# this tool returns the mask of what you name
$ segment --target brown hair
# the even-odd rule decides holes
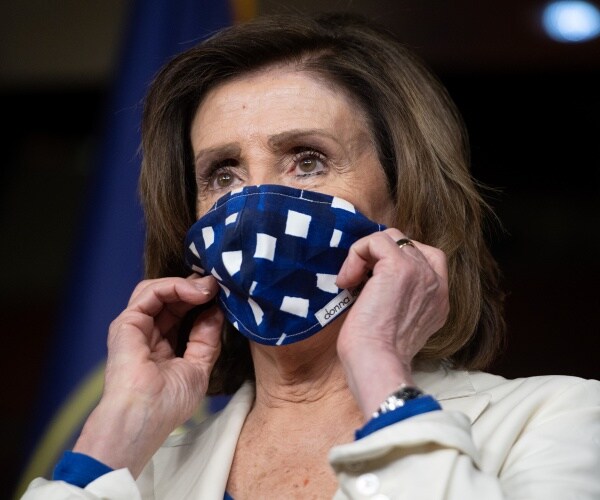
[[[391,194],[396,202],[396,225],[412,238],[443,250],[446,254],[449,268],[450,312],[445,326],[432,336],[419,355],[421,359],[450,360],[456,367],[478,369],[489,364],[501,345],[503,337],[502,294],[498,287],[498,268],[485,243],[482,229],[484,212],[488,210],[469,172],[468,140],[459,114],[444,88],[421,61],[384,29],[356,16],[329,14],[315,17],[269,16],[223,30],[169,62],[155,78],[146,100],[142,128],[143,161],[140,185],[147,223],[146,250],[146,273],[148,278],[189,274],[183,263],[183,241],[187,230],[195,222],[196,188],[190,134],[191,122],[200,102],[209,90],[229,79],[275,64],[296,64],[299,70],[313,72],[348,92],[363,109],[368,118]],[[232,392],[253,373],[247,342],[241,335],[232,335],[225,331],[222,353],[212,376],[211,393]]]

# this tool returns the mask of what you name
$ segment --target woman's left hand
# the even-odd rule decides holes
[[[345,369],[349,385],[364,415],[368,419],[386,397],[404,383],[413,385],[411,364],[413,359],[430,337],[444,325],[449,311],[448,281],[445,255],[441,250],[413,241],[414,246],[408,245],[399,248],[395,241],[405,237],[399,230],[391,228],[361,239],[353,245],[338,275],[337,283],[340,288],[351,288],[359,285],[371,274],[355,303],[346,315],[338,339],[337,350]]]

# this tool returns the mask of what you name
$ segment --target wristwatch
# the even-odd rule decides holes
[[[416,387],[402,384],[396,391],[389,395],[376,411],[373,413],[372,418],[376,418],[384,414],[404,406],[407,401],[414,400],[426,395],[421,390]]]

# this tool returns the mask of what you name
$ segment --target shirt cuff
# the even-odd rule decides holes
[[[355,440],[358,440],[378,430],[408,418],[419,414],[442,409],[438,402],[431,396],[428,395],[407,401],[402,407],[400,407],[371,419],[360,429],[355,432]]]
[[[99,477],[109,472],[113,471],[113,469],[99,461],[85,454],[67,451],[63,455],[63,456],[54,469],[53,480],[61,480],[84,489],[90,483]]]

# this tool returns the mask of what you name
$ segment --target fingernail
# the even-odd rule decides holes
[[[199,291],[205,295],[211,295],[212,292],[203,284],[201,283],[193,283],[193,286],[199,290]]]

